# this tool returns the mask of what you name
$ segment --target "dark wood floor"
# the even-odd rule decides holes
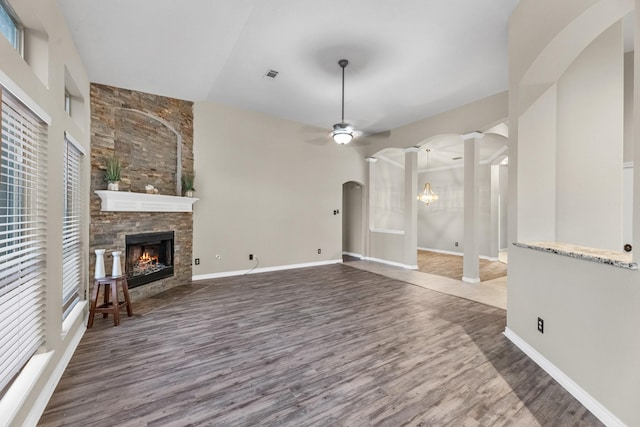
[[[421,272],[433,274],[458,280],[461,280],[463,276],[463,256],[445,254],[422,250],[418,250],[418,258],[417,256],[418,270]],[[486,281],[506,276],[507,274],[507,265],[498,261],[489,261],[481,258],[479,261],[480,281]]]
[[[260,426],[367,426],[497,426],[583,426],[601,425],[588,411],[503,336],[506,312],[339,264],[335,265],[196,282],[181,290],[167,292],[164,307],[162,295],[146,306],[146,315],[123,319],[118,327],[100,316],[81,342],[38,425],[45,426]]]

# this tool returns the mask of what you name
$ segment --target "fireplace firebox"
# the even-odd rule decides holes
[[[129,287],[132,288],[164,278],[174,276],[174,231],[168,232],[159,232],[130,235],[125,236],[126,249],[125,266],[125,271]]]

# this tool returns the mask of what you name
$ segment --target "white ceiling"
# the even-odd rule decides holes
[[[194,101],[205,100],[232,105],[327,129],[340,120],[341,70],[336,61],[344,57],[351,62],[346,70],[345,119],[367,133],[390,129],[415,121],[507,89],[507,20],[518,0],[224,0],[58,0],[92,82],[105,84]],[[263,77],[269,68],[280,72],[275,80]]]

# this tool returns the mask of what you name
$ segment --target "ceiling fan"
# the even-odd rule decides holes
[[[344,107],[345,69],[349,62],[347,59],[342,59],[337,62],[342,69],[342,101],[341,105],[342,107],[341,122],[333,125],[333,131],[331,134],[335,142],[341,145],[347,144],[352,140],[355,135],[355,133],[351,125],[345,123],[344,118]]]
[[[364,136],[368,138],[388,138],[391,133],[390,130],[371,132],[366,132],[354,129],[353,125],[345,122],[344,114],[345,92],[345,69],[350,62],[346,59],[339,59],[338,64],[342,70],[342,86],[341,109],[341,121],[333,125],[333,129],[329,134],[336,143],[340,145],[345,145],[352,141],[355,137]],[[309,142],[318,143],[322,144],[327,141],[327,134],[323,132],[323,137],[309,140]]]
[[[351,124],[345,122],[344,115],[345,69],[350,62],[346,59],[339,59],[338,64],[342,69],[342,87],[341,110],[341,122],[337,123],[333,125],[333,130],[330,134],[335,142],[341,145],[347,144],[357,137],[361,136],[365,136],[369,138],[388,138],[391,132],[389,130],[370,133],[366,133],[359,130],[355,130]]]

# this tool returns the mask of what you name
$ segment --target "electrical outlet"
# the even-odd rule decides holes
[[[459,246],[459,242],[455,242],[455,247],[458,247]]]
[[[318,251],[318,254],[321,254],[321,249],[318,249],[317,253]]]
[[[542,333],[543,335],[544,331],[544,321],[542,318],[538,317],[537,322],[537,326],[538,332]]]
[[[195,265],[199,265],[200,264],[200,260],[199,258],[195,258],[194,263],[195,261]]]
[[[249,254],[249,260],[253,260],[254,259],[254,255],[253,254]]]

